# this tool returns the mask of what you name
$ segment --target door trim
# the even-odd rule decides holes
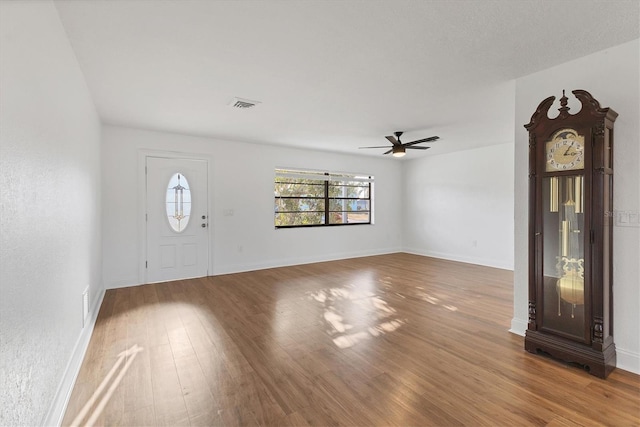
[[[212,229],[214,224],[213,207],[213,183],[211,167],[213,160],[211,156],[206,154],[171,151],[167,151],[148,149],[138,149],[138,178],[137,186],[138,202],[137,206],[138,226],[138,283],[143,284],[148,283],[146,263],[147,257],[147,238],[146,209],[147,202],[146,179],[146,158],[151,157],[170,159],[180,159],[206,161],[207,167],[207,201],[208,215],[207,240],[208,249],[207,270],[207,275],[211,275],[213,268],[213,253],[211,244],[213,233]]]

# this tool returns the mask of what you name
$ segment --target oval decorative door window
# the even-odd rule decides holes
[[[170,179],[166,193],[166,212],[169,224],[174,231],[179,233],[185,230],[190,220],[191,204],[191,194],[187,180],[181,173],[175,173]]]

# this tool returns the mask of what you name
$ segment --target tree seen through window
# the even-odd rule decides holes
[[[277,169],[274,186],[275,200],[275,227],[289,227],[356,224],[371,224],[371,185],[372,177],[346,174],[332,174],[328,172],[301,171]]]

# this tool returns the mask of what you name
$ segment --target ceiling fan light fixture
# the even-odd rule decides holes
[[[401,157],[405,156],[406,153],[405,148],[404,146],[394,146],[392,150],[392,155],[395,157]]]

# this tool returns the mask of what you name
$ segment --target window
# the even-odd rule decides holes
[[[276,169],[274,185],[275,201],[275,228],[313,226],[324,226],[366,224],[372,224],[372,198],[373,176],[317,171],[282,169]]]
[[[190,218],[191,204],[191,196],[188,181],[181,173],[176,173],[171,177],[166,190],[166,195],[165,202],[167,219],[171,228],[176,232],[180,233],[187,227]]]

